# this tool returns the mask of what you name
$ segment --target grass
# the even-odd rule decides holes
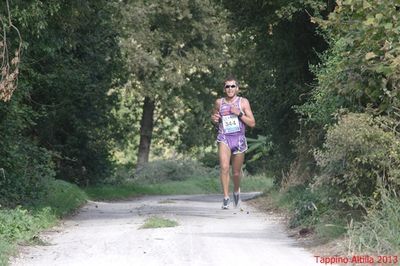
[[[324,248],[323,252],[327,252],[327,255],[346,254],[367,254],[372,255],[393,254],[397,255],[400,251],[400,198],[397,196],[385,191],[381,193],[381,198],[367,210],[367,216],[362,210],[336,209],[320,202],[324,195],[299,187],[284,192],[276,190],[275,188],[269,190],[261,197],[257,199],[257,205],[265,211],[277,210],[284,213],[286,217],[290,217],[289,221],[289,225],[295,225],[293,229],[298,232],[303,228],[312,228],[314,233],[312,237],[316,244],[306,243],[310,247],[327,244]],[[317,209],[303,208],[309,206],[311,201],[316,205]]]
[[[178,226],[178,222],[164,218],[155,216],[153,216],[146,219],[145,223],[139,228],[142,229],[158,228],[173,227]]]
[[[23,206],[13,209],[6,209],[0,208],[0,265],[7,265],[9,257],[15,253],[18,244],[27,244],[31,243],[44,244],[38,237],[39,232],[56,224],[60,218],[72,212],[86,202],[88,198],[95,200],[120,200],[142,195],[157,195],[221,193],[221,185],[218,177],[203,177],[199,176],[190,178],[182,181],[167,181],[156,184],[136,184],[132,182],[127,182],[117,185],[107,185],[88,187],[83,190],[76,186],[67,182],[59,180],[53,180],[49,185],[49,191],[44,197],[29,206]],[[261,191],[273,186],[271,177],[261,176],[248,176],[242,179],[241,188],[242,192],[251,191]],[[150,217],[143,226],[143,228],[152,228],[177,226],[177,222],[158,217]]]
[[[52,185],[50,185],[49,191],[45,197],[36,202],[33,206],[36,209],[40,209],[50,207],[55,216],[62,217],[70,213],[74,210],[78,208],[86,202],[88,198],[85,192],[76,185],[60,180],[54,180]]]
[[[136,184],[131,182],[115,185],[103,185],[85,188],[86,193],[92,200],[119,200],[144,195],[163,195],[186,194],[204,194],[221,193],[221,185],[218,177],[210,178],[212,177],[195,177],[197,178],[192,178],[182,181],[167,181],[157,184]],[[241,192],[252,191],[261,191],[273,186],[272,178],[260,175],[258,176],[248,176],[242,179],[241,186]],[[232,182],[231,183],[231,192],[233,187]]]
[[[59,218],[67,214],[81,205],[86,202],[87,196],[76,186],[60,180],[53,180],[49,185],[49,192],[40,200],[29,206],[20,206],[14,209],[0,209],[0,265],[7,265],[9,256],[14,255],[18,244],[43,243],[38,237],[39,232],[56,224]]]
[[[387,192],[382,194],[379,204],[368,209],[367,214],[362,221],[351,222],[347,235],[349,240],[348,243],[350,253],[357,254],[365,253],[375,255],[381,255],[385,254],[390,255],[396,255],[400,253],[400,234],[399,230],[400,226],[400,201],[399,197],[395,195],[391,195]]]
[[[312,228],[318,238],[324,241],[329,241],[343,236],[347,232],[348,219],[349,215],[356,216],[348,211],[330,209],[327,205],[321,203],[321,197],[324,197],[303,187],[299,186],[291,188],[287,191],[279,191],[274,188],[269,189],[265,194],[261,200],[261,205],[264,204],[266,209],[274,209],[284,212],[288,218],[288,226],[293,229],[296,228]]]
[[[346,213],[342,211],[328,211],[321,215],[314,226],[317,236],[328,241],[334,239],[341,237],[346,234],[348,225],[347,220]]]

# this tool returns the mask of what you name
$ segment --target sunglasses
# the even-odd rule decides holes
[[[225,87],[225,89],[232,88],[236,88],[236,85],[225,85],[224,89]]]

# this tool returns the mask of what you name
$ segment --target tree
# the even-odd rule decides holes
[[[213,85],[220,77],[220,72],[224,62],[224,44],[223,37],[226,32],[221,19],[218,15],[218,8],[210,1],[189,0],[153,2],[139,0],[141,1],[125,1],[122,5],[124,21],[124,36],[122,42],[122,46],[126,54],[130,77],[130,83],[138,98],[143,102],[141,118],[140,140],[137,167],[148,161],[151,141],[153,137],[155,115],[158,121],[169,120],[172,126],[177,125],[191,103],[202,100],[197,93],[210,94],[210,83],[200,82],[204,87],[200,88],[193,84],[199,81],[199,77],[206,75],[212,75]]]
[[[118,16],[113,2],[107,1],[34,1],[14,1],[10,2],[10,8],[14,23],[24,37],[23,46],[23,59],[20,65],[19,89],[20,93],[13,103],[3,106],[4,122],[13,116],[16,121],[25,120],[27,125],[19,126],[26,141],[37,147],[51,151],[57,177],[81,184],[85,184],[97,182],[110,174],[112,170],[112,164],[110,150],[111,140],[114,136],[116,122],[110,111],[116,103],[116,97],[110,91],[117,83],[123,72],[117,39],[117,30],[114,24],[114,16]],[[14,106],[20,113],[12,109]]]
[[[0,72],[1,70],[0,79],[0,100],[9,101],[14,91],[17,87],[17,84],[19,72],[19,66],[21,54],[22,42],[22,38],[20,33],[17,27],[13,23],[13,19],[11,15],[9,4],[9,0],[6,0],[5,10],[1,10],[1,14],[5,14],[0,16],[1,29],[0,40],[0,57],[1,65]],[[17,36],[16,40],[12,41],[8,40],[8,35],[11,31]],[[13,45],[16,47],[9,47]]]
[[[26,99],[30,91],[26,85],[28,77],[23,75],[25,55],[20,65],[21,51],[26,51],[30,32],[25,31],[25,26],[29,24],[32,31],[36,34],[42,33],[47,28],[44,20],[40,26],[36,22],[50,10],[57,5],[52,1],[48,1],[42,8],[31,13],[30,10],[38,5],[39,1],[32,1],[28,3],[20,1],[13,1],[11,5],[7,5],[8,1],[3,1],[0,5],[0,14],[3,30],[2,35],[2,80],[1,99],[5,101],[0,103],[0,205],[7,207],[30,202],[46,192],[46,186],[49,180],[55,176],[54,166],[51,152],[39,146],[37,139],[33,138],[30,133],[35,126],[35,119],[39,116]],[[13,62],[13,49],[21,46],[22,50],[17,52],[18,60]],[[16,89],[16,75],[9,79],[12,72],[19,75],[18,89]],[[21,36],[24,36],[24,42],[21,44]]]
[[[374,1],[361,1],[339,1],[337,6],[327,20],[315,20],[324,32],[331,46],[330,50],[325,54],[324,63],[317,72],[318,86],[315,90],[314,103],[318,109],[324,108],[323,99],[317,96],[322,94],[337,98],[335,109],[346,107],[353,111],[364,111],[368,108],[372,108],[378,113],[390,113],[400,107],[399,102],[400,96],[399,92],[400,68],[399,37],[399,18],[398,14],[399,6],[393,1],[386,0]],[[311,117],[315,117],[312,112],[308,112]],[[328,108],[328,113],[333,108]]]
[[[236,32],[234,45],[230,49],[238,56],[234,57],[235,71],[244,82],[247,88],[244,93],[251,101],[258,127],[252,131],[253,137],[257,135],[271,136],[274,145],[267,159],[257,161],[260,167],[266,167],[277,172],[280,177],[282,171],[286,171],[296,156],[294,142],[298,135],[299,125],[298,121],[299,116],[292,107],[303,104],[308,98],[315,76],[310,70],[310,64],[317,64],[319,60],[318,53],[327,48],[327,44],[322,36],[318,34],[317,27],[310,21],[310,14],[323,15],[330,6],[326,1],[313,0],[307,1],[223,1],[224,5],[232,14],[231,25]]]

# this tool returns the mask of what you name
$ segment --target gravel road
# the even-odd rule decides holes
[[[186,195],[184,196],[148,196],[121,202],[89,202],[75,215],[65,220],[58,226],[44,233],[40,237],[45,243],[39,246],[22,247],[19,256],[11,259],[11,265],[38,265],[42,266],[69,265],[144,265],[214,265],[219,266],[252,265],[262,265],[285,266],[290,265],[303,266],[318,265],[313,255],[296,245],[295,241],[285,235],[283,226],[279,224],[279,220],[260,212],[243,202],[240,209],[221,210],[221,195]],[[140,229],[144,222],[149,216],[157,216],[177,221],[180,225],[170,228]],[[247,199],[255,196],[255,193],[243,193],[242,198]]]

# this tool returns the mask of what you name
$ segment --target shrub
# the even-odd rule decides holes
[[[62,217],[67,214],[72,212],[73,210],[77,209],[85,203],[87,199],[87,195],[76,185],[62,180],[54,180],[49,181],[47,192],[47,194],[43,196],[32,205],[37,209],[43,209],[47,207],[51,208],[52,212],[58,217]]]
[[[204,154],[200,159],[200,161],[204,166],[212,168],[219,166],[219,160],[217,152],[216,152],[212,151],[214,152],[210,152],[204,153]]]
[[[46,193],[48,182],[55,176],[54,165],[51,159],[51,153],[45,149],[36,146],[28,141],[22,141],[17,145],[11,145],[1,148],[0,149],[0,205],[13,207],[19,204],[27,204],[41,197],[42,194]]]
[[[301,225],[305,226],[309,226],[313,227],[319,223],[321,218],[328,212],[331,211],[328,206],[329,200],[324,189],[314,190],[308,186],[304,185],[299,185],[295,186],[292,186],[287,189],[283,195],[281,202],[284,204],[288,204],[292,214],[289,220],[289,227],[294,228]]]
[[[86,202],[86,194],[75,185],[59,180],[51,179],[48,185],[48,194],[41,194],[41,197],[30,206],[18,206],[13,209],[8,209],[0,207],[0,265],[7,265],[8,257],[16,250],[16,244],[25,244],[37,240],[41,241],[36,237],[38,232],[55,224],[58,218],[70,213]]]
[[[191,177],[210,176],[218,176],[217,170],[209,168],[203,166],[199,163],[195,161],[189,160],[182,160],[178,161],[170,160],[160,160],[156,161],[150,162],[140,169],[134,174],[134,181],[137,183],[158,183],[168,181],[180,181],[185,180]]]
[[[342,117],[337,124],[328,129],[326,140],[322,149],[315,151],[315,157],[318,165],[321,169],[321,173],[316,180],[316,184],[325,184],[332,185],[338,193],[339,201],[345,203],[351,207],[358,207],[361,203],[370,201],[374,197],[379,197],[378,187],[382,186],[391,187],[398,190],[400,185],[400,177],[399,173],[400,165],[400,144],[399,140],[393,132],[386,131],[380,127],[376,119],[367,114],[360,114],[350,113]]]
[[[51,217],[51,208],[45,208],[35,213],[33,213],[19,206],[12,210],[0,210],[0,236],[4,239],[11,241],[18,239],[22,239],[29,236],[28,232],[37,231],[51,224],[55,222],[55,218],[47,220],[42,217]]]
[[[46,191],[47,181],[55,176],[55,167],[51,157],[53,153],[39,146],[36,138],[32,136],[34,132],[29,128],[34,124],[33,119],[37,114],[30,108],[23,104],[27,95],[23,88],[19,88],[14,94],[12,99],[9,102],[0,104],[0,206],[7,207],[15,207],[16,205],[29,203],[38,198]]]
[[[290,187],[286,192],[282,200],[288,202],[292,209],[292,214],[289,221],[289,225],[292,229],[300,225],[310,225],[315,223],[318,216],[317,214],[318,208],[316,205],[319,201],[318,196],[309,189],[304,186],[301,185]]]
[[[31,211],[19,206],[14,209],[0,209],[0,265],[7,265],[8,258],[15,250],[15,244],[20,243],[26,243],[32,240],[35,235],[42,229],[47,228],[55,223],[55,216],[51,214],[51,209],[47,207],[36,211]]]
[[[373,255],[382,255],[399,254],[400,250],[400,236],[399,232],[400,222],[400,201],[398,197],[389,196],[387,191],[381,191],[382,196],[380,201],[367,210],[367,214],[364,221],[351,223],[348,232],[348,241],[349,253],[354,254],[359,254],[361,253]]]

